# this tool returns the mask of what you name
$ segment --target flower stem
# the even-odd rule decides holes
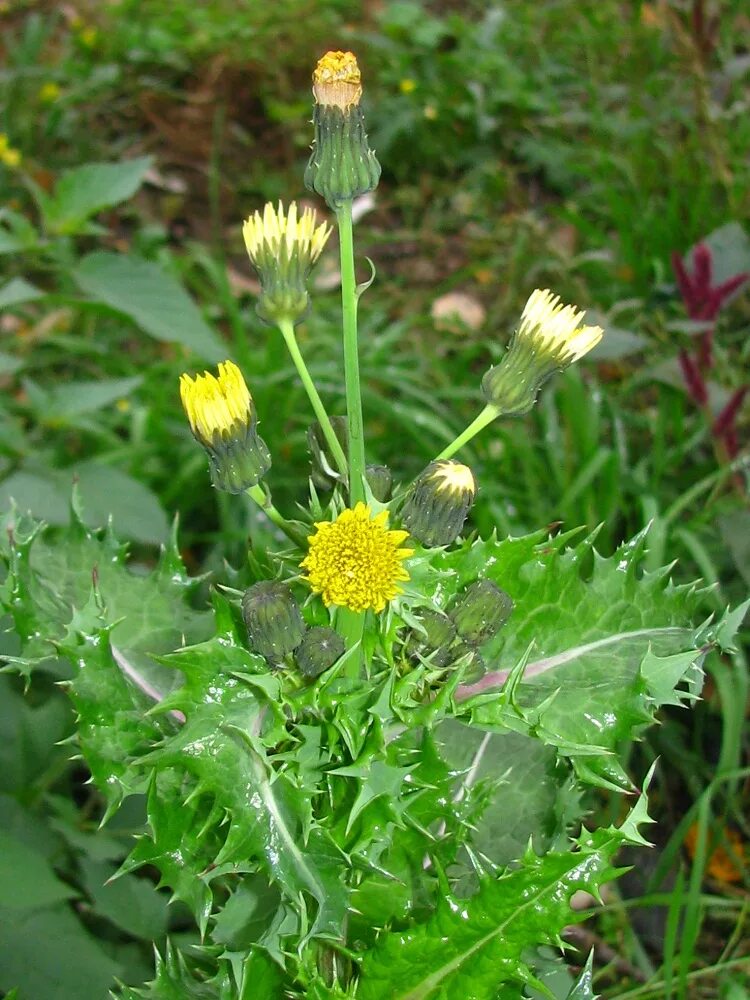
[[[285,519],[271,501],[270,495],[259,483],[245,490],[246,493],[284,534],[297,545],[304,546],[306,541],[304,533]]]
[[[449,458],[469,441],[478,433],[501,415],[501,410],[496,406],[488,404],[468,427],[450,444],[437,456],[437,459],[444,459]]]
[[[346,478],[348,470],[346,456],[338,439],[300,351],[292,322],[288,320],[279,322],[279,327],[294,364],[308,396],[314,412],[341,475]]]
[[[342,319],[349,450],[349,501],[351,507],[364,500],[365,453],[358,350],[357,321],[357,305],[358,301],[354,262],[352,212],[352,201],[346,201],[336,212],[339,232],[342,302]],[[347,649],[351,649],[362,640],[366,615],[341,608],[337,616],[337,628],[345,641]],[[359,676],[362,657],[361,652],[347,663],[345,675],[354,678]]]
[[[344,356],[349,446],[349,500],[352,507],[364,499],[365,454],[359,366],[357,331],[357,293],[354,263],[351,201],[346,201],[336,212],[339,232],[340,246]]]

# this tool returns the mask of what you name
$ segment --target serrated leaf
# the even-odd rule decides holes
[[[528,852],[520,866],[496,879],[482,878],[478,892],[469,899],[458,899],[444,892],[432,918],[405,931],[384,933],[374,949],[364,955],[358,995],[359,1000],[379,1000],[387,995],[391,1000],[450,1000],[458,996],[471,1000],[494,1000],[500,987],[539,985],[524,959],[524,953],[533,945],[558,944],[562,929],[577,918],[568,905],[571,895],[580,888],[598,895],[599,887],[617,874],[611,865],[616,850],[629,838],[630,830],[606,829],[583,835],[573,851],[562,853],[551,852],[541,859]]]
[[[0,559],[6,563],[10,573],[0,588],[0,603],[7,607],[23,647],[16,664],[23,673],[44,662],[53,654],[53,643],[63,638],[76,610],[87,605],[95,582],[104,614],[98,627],[109,621],[111,641],[137,664],[138,677],[143,674],[142,683],[161,689],[164,694],[176,680],[174,673],[159,667],[147,654],[160,654],[206,634],[210,615],[190,609],[184,600],[198,584],[185,573],[173,537],[153,572],[136,574],[125,564],[126,551],[109,532],[94,532],[84,526],[75,511],[66,531],[46,530],[32,518],[12,511],[5,519],[6,530],[0,537]]]
[[[477,541],[435,557],[436,568],[442,572],[440,589],[448,598],[481,576],[491,579],[511,595],[515,605],[508,623],[483,650],[489,673],[476,683],[458,688],[457,701],[472,699],[467,706],[473,725],[530,732],[572,758],[580,778],[610,787],[628,788],[629,783],[613,752],[620,741],[633,738],[650,721],[665,698],[675,701],[677,688],[687,683],[689,694],[696,694],[707,635],[699,638],[689,623],[701,597],[695,587],[675,587],[663,572],[641,572],[645,537],[640,536],[606,559],[594,552],[592,536],[568,548],[569,536],[543,541],[539,535],[518,539]],[[516,667],[522,670],[523,680],[511,694],[489,693],[506,681]],[[674,657],[669,689],[664,668],[653,674],[655,658]]]
[[[452,770],[459,775],[452,793],[454,801],[484,786],[487,790],[472,814],[472,846],[497,865],[503,866],[521,857],[531,841],[539,854],[557,844],[581,813],[580,793],[575,784],[571,770],[558,756],[554,749],[529,736],[512,732],[502,733],[485,732],[448,719],[439,728],[436,735],[442,753],[450,763]]]

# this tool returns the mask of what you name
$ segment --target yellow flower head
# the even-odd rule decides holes
[[[308,207],[299,215],[296,203],[292,201],[287,213],[280,201],[276,210],[271,203],[265,204],[262,215],[257,211],[243,223],[243,235],[248,254],[254,266],[259,269],[273,262],[298,258],[301,265],[311,267],[318,259],[331,233],[331,227],[324,224],[316,226],[316,213]]]
[[[299,216],[296,203],[292,203],[287,212],[280,201],[276,210],[270,202],[266,204],[262,213],[256,212],[246,220],[243,226],[243,235],[250,260],[259,275],[262,290],[257,309],[261,318],[272,324],[287,321],[297,323],[306,312],[309,300],[306,284],[311,268],[319,257],[331,233],[331,228],[325,224],[317,225],[315,212],[307,207]]]
[[[560,298],[547,289],[537,289],[530,296],[523,310],[520,324],[501,363],[490,369],[483,378],[482,389],[486,400],[501,413],[518,415],[528,412],[535,403],[539,388],[556,371],[561,371],[593,349],[601,340],[603,332],[599,326],[582,326],[585,313],[574,306],[561,304]]]
[[[410,78],[404,78],[399,83],[399,88],[402,94],[407,95],[413,93],[417,86],[416,81]]]
[[[565,365],[572,363],[590,351],[601,339],[603,332],[599,326],[583,326],[582,321],[586,312],[577,310],[576,306],[560,304],[560,296],[553,295],[551,291],[537,289],[530,296],[524,308],[517,337],[534,339],[538,350],[548,352]]]
[[[19,166],[22,158],[20,151],[12,147],[9,142],[7,135],[4,133],[0,133],[0,163],[10,168],[15,168]]]
[[[313,93],[318,104],[338,107],[343,111],[350,107],[359,103],[362,94],[361,75],[356,58],[352,52],[328,51],[318,62],[313,74]]]
[[[434,463],[435,468],[428,477],[435,485],[437,493],[449,493],[455,496],[467,494],[473,496],[476,492],[476,486],[473,474],[469,467],[454,461],[446,460],[439,460]]]
[[[218,365],[218,378],[208,371],[193,378],[186,374],[180,376],[180,390],[181,400],[194,435],[205,445],[212,444],[217,436],[229,437],[233,434],[238,424],[243,426],[253,421],[254,414],[251,396],[239,368],[231,360]]]
[[[43,84],[38,93],[39,100],[43,103],[54,103],[60,96],[61,90],[58,84],[53,81],[48,81]]]
[[[379,612],[402,591],[398,584],[410,578],[402,562],[413,554],[413,550],[400,547],[409,534],[405,531],[387,529],[388,513],[384,511],[372,518],[369,506],[361,502],[352,509],[345,509],[334,522],[316,522],[316,531],[310,538],[309,552],[301,564],[311,589],[321,595],[326,605],[334,605],[360,612],[370,609]]]
[[[239,368],[229,360],[218,365],[218,377],[208,372],[193,378],[184,373],[180,378],[180,397],[193,434],[208,453],[212,481],[215,487],[231,493],[239,493],[257,484],[270,467],[271,459],[264,441],[256,433],[257,417],[252,399]]]

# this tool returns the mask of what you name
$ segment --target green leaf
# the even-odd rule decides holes
[[[42,405],[35,407],[41,420],[47,424],[66,423],[72,418],[108,407],[120,399],[129,397],[143,382],[142,375],[128,378],[99,380],[83,382],[65,382],[45,390],[36,389],[41,393],[40,401]]]
[[[147,334],[160,341],[180,344],[207,361],[218,362],[228,357],[228,349],[205,320],[192,299],[174,277],[166,272],[157,264],[137,257],[98,251],[84,257],[73,272],[73,278],[87,295],[126,315]]]
[[[44,292],[29,282],[24,279],[19,277],[11,280],[0,289],[0,309],[6,309],[13,306],[36,300],[44,296]]]
[[[116,205],[128,199],[137,191],[153,161],[151,157],[141,157],[117,163],[99,163],[87,164],[64,172],[60,178],[51,197],[44,197],[41,201],[42,212],[47,228],[54,233],[65,234],[78,232],[87,220],[102,209]]]
[[[470,844],[497,865],[503,866],[522,857],[530,842],[539,854],[561,843],[571,824],[580,817],[582,808],[571,770],[551,747],[532,737],[512,732],[499,733],[485,732],[452,720],[447,720],[436,730],[441,752],[459,778],[452,798],[463,798],[473,789],[481,791],[484,787],[483,801],[472,816],[473,833]]]
[[[540,986],[524,959],[528,949],[541,944],[559,945],[562,928],[578,919],[569,904],[570,898],[579,888],[597,895],[602,884],[617,875],[610,863],[619,847],[632,838],[639,839],[634,824],[643,811],[642,801],[620,830],[612,828],[583,834],[572,851],[560,853],[551,852],[541,858],[528,851],[520,866],[495,879],[482,877],[478,893],[467,899],[458,899],[444,891],[431,918],[405,931],[383,933],[374,949],[364,954],[358,1000],[450,1000],[458,996],[473,1000],[495,1000],[501,987],[508,987],[500,996],[517,996],[519,988],[526,985]]]
[[[71,488],[76,484],[84,508],[82,515],[85,523],[94,528],[111,520],[114,529],[119,535],[147,544],[159,544],[165,542],[169,534],[167,518],[155,494],[140,482],[121,470],[92,461],[62,470],[28,466],[13,473],[0,484],[0,509],[6,509],[13,503],[21,510],[54,525],[68,524]]]
[[[34,910],[52,906],[76,895],[73,890],[58,879],[43,856],[15,838],[0,830],[0,905],[13,911]]]
[[[157,941],[165,935],[167,928],[167,898],[157,892],[155,886],[146,879],[124,874],[110,882],[117,869],[115,865],[100,862],[84,857],[81,861],[81,870],[85,888],[92,901],[92,908],[96,914],[105,918],[128,934],[150,941]]]
[[[23,649],[13,662],[25,673],[54,654],[53,644],[65,636],[77,610],[87,605],[95,582],[107,622],[111,624],[111,640],[121,655],[124,666],[132,666],[131,677],[143,692],[161,686],[164,694],[176,680],[174,673],[159,666],[149,655],[173,650],[184,642],[203,637],[208,632],[210,615],[192,610],[185,602],[200,581],[190,580],[183,566],[173,537],[152,573],[136,572],[125,565],[126,550],[116,542],[112,532],[92,532],[82,523],[79,510],[68,510],[69,526],[63,533],[48,529],[26,515],[11,512],[5,519],[5,530],[0,536],[0,560],[8,565],[9,575],[0,588],[0,600],[10,612]]]
[[[570,757],[580,778],[610,787],[628,788],[629,783],[613,752],[621,741],[634,738],[652,720],[659,705],[695,695],[700,686],[701,664],[707,645],[717,640],[720,623],[699,635],[689,624],[702,596],[695,587],[672,585],[665,570],[649,573],[642,570],[644,535],[622,546],[608,559],[593,550],[594,536],[569,547],[570,535],[547,540],[538,535],[517,539],[477,541],[433,558],[444,600],[482,576],[491,579],[511,595],[515,605],[507,625],[482,649],[489,670],[478,682],[460,687],[456,695],[475,726],[501,731],[511,729],[535,735]],[[688,686],[681,696],[676,693],[680,685]]]
[[[24,912],[0,908],[0,989],[18,988],[19,1000],[70,1000],[75,997],[85,997],[89,1000],[105,1000],[121,968],[105,954],[67,907]]]

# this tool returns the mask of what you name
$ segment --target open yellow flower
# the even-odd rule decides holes
[[[370,609],[379,612],[402,591],[398,584],[410,578],[402,562],[413,554],[413,550],[400,547],[408,536],[407,531],[387,529],[388,513],[384,511],[372,518],[369,506],[361,502],[352,509],[346,508],[333,522],[319,522],[315,524],[316,532],[310,537],[309,553],[300,565],[306,572],[307,581],[314,592],[321,594],[325,604],[348,608],[358,613]]]
[[[218,378],[208,371],[193,378],[187,374],[180,376],[180,397],[193,434],[208,453],[212,480],[215,487],[233,493],[239,493],[257,484],[271,465],[270,455],[264,441],[256,434],[257,418],[254,403],[240,370],[232,361],[225,361],[218,366]]]

